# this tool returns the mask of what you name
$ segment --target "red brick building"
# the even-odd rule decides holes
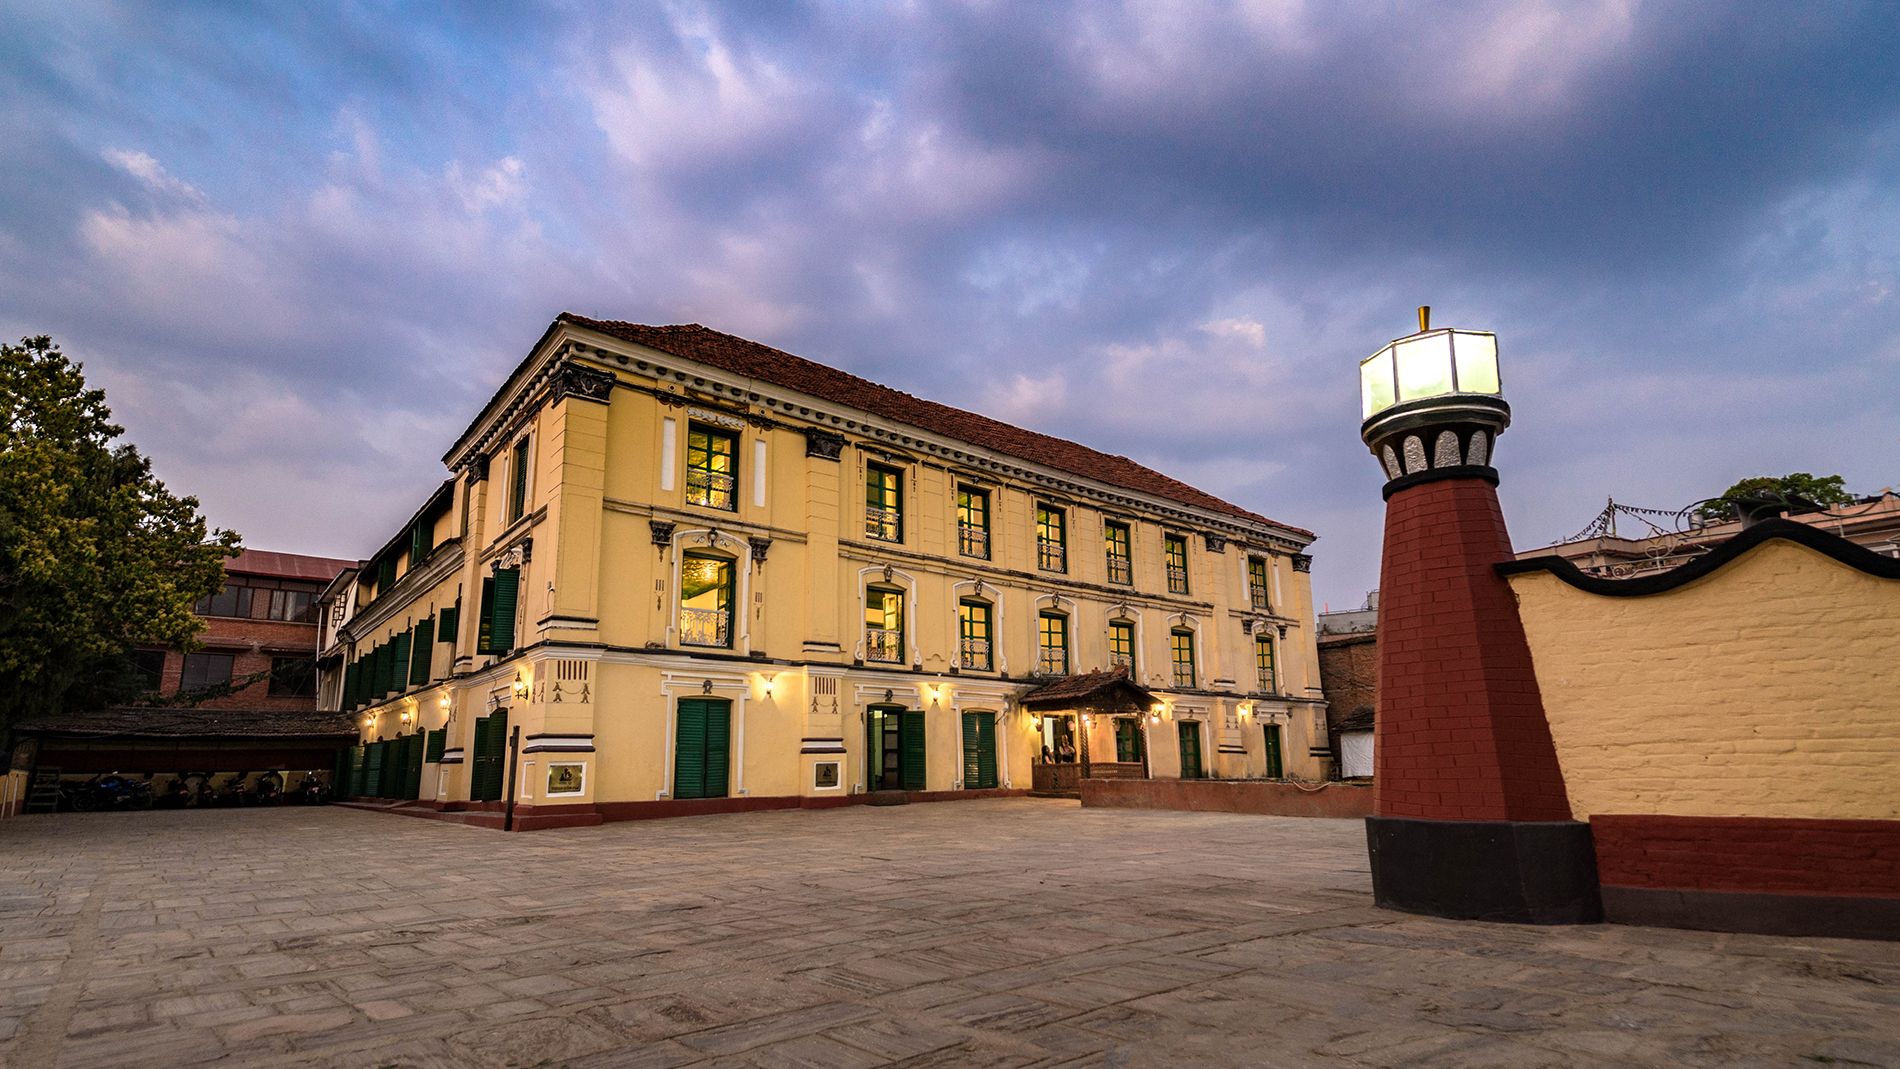
[[[225,563],[227,582],[222,592],[200,601],[195,610],[207,624],[198,649],[188,653],[174,649],[143,649],[138,652],[140,666],[154,690],[163,698],[185,691],[233,688],[197,704],[205,708],[307,713],[317,707],[313,660],[317,643],[316,597],[326,584],[355,561],[246,549]]]

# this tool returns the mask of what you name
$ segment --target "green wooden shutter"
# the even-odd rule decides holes
[[[448,732],[445,727],[443,731],[425,732],[427,740],[424,761],[431,763],[440,763],[444,757]]]
[[[979,744],[977,722],[978,714],[966,713],[962,715],[963,783],[966,789],[974,788],[980,775],[980,760],[978,750]]]
[[[493,653],[493,644],[491,630],[491,622],[493,615],[494,593],[494,581],[492,577],[487,577],[482,580],[482,585],[476,653]]]
[[[706,777],[707,723],[708,702],[701,699],[681,699],[678,703],[676,722],[674,785],[673,798],[678,799],[693,799],[703,797]]]
[[[382,765],[382,774],[379,797],[390,799],[399,798],[406,775],[405,759],[406,753],[402,738],[398,738],[379,743],[385,750]]]
[[[412,632],[405,630],[394,637],[391,656],[390,687],[391,691],[400,692],[406,688],[412,641]]]
[[[471,799],[478,801],[497,801],[501,799],[505,784],[504,769],[506,757],[507,727],[507,713],[500,711],[476,721],[476,755],[472,764],[471,779]]]
[[[489,757],[489,717],[480,717],[475,720],[468,762],[470,773],[469,800],[476,801],[484,800],[484,788]]]
[[[419,798],[424,752],[424,742],[423,733],[417,732],[407,737],[404,744],[406,777],[403,786],[401,797],[412,800]]]
[[[442,610],[437,631],[437,641],[452,644],[457,641],[457,633],[459,622],[459,611],[460,603],[459,598],[454,605]]]
[[[500,569],[494,575],[494,599],[489,627],[494,652],[505,654],[515,649],[515,622],[516,602],[519,574],[518,569]]]
[[[413,685],[425,685],[430,681],[431,675],[434,634],[434,617],[428,617],[418,622],[415,627],[411,653],[411,663],[409,667],[409,682]]]
[[[385,693],[383,671],[383,649],[380,645],[370,651],[366,672],[366,688],[365,699],[367,704],[373,704]]]
[[[729,794],[730,771],[730,703],[723,701],[710,701],[706,719],[705,775],[702,797],[725,797]]]
[[[432,525],[426,517],[419,520],[411,533],[410,570],[414,569],[428,556],[432,549]]]
[[[385,753],[384,743],[379,742],[368,744],[364,774],[362,795],[369,797],[380,797],[381,791]]]
[[[1266,724],[1264,728],[1264,733],[1266,764],[1266,777],[1274,779],[1283,778],[1283,764],[1281,730],[1279,724]]]
[[[979,765],[978,786],[982,789],[994,789],[999,784],[995,738],[996,719],[994,715],[980,714],[978,723],[979,735]]]
[[[901,713],[900,728],[900,770],[903,789],[920,791],[925,789],[925,729],[924,712],[906,710]]]
[[[376,660],[376,685],[374,689],[374,700],[379,700],[387,695],[393,690],[392,675],[393,660],[391,654],[391,647],[385,644],[378,647],[375,654]]]
[[[349,748],[348,759],[349,775],[347,781],[340,780],[338,784],[338,793],[346,797],[356,797],[364,795],[364,781],[366,754],[366,748],[360,744]]]
[[[344,680],[340,702],[340,708],[346,711],[354,708],[356,704],[355,696],[360,676],[358,661],[352,661],[345,668]]]

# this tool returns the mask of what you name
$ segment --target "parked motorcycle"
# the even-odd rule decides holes
[[[164,790],[157,793],[154,802],[155,808],[168,809],[177,809],[187,807],[191,802],[194,795],[186,776],[180,775],[174,777],[166,786]]]
[[[139,810],[150,809],[155,802],[149,779],[135,779],[113,773],[97,775],[78,788],[73,797],[73,809],[80,811],[99,809],[128,809]]]
[[[331,799],[331,791],[328,785],[315,774],[307,774],[297,787],[287,797],[294,801],[309,805],[327,804]]]
[[[247,806],[255,804],[255,795],[247,783],[248,772],[240,772],[235,774],[218,789],[213,804],[224,807]]]
[[[283,791],[283,777],[275,771],[268,771],[258,778],[252,794],[252,804],[274,805],[282,801]]]

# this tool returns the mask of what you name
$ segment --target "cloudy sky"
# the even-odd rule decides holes
[[[557,311],[650,322],[701,321],[948,402],[1132,456],[1270,516],[1314,529],[1318,598],[1348,608],[1376,583],[1381,475],[1357,439],[1356,362],[1433,305],[1436,323],[1497,330],[1516,424],[1500,445],[1505,507],[1519,545],[1545,544],[1580,529],[1608,498],[1673,509],[1754,473],[1838,472],[1862,492],[1900,483],[1900,21],[1893,3],[1314,3],[590,5],[135,5],[0,2],[0,336],[52,333],[86,368],[162,475],[253,546],[355,557],[376,548],[444,474],[438,457]]]

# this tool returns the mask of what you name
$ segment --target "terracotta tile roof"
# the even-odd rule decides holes
[[[277,577],[329,581],[346,568],[356,566],[356,561],[260,550],[245,549],[224,563],[226,572]]]
[[[290,712],[229,709],[126,707],[65,714],[28,717],[15,724],[15,730],[22,732],[94,737],[132,737],[136,736],[254,738],[356,736],[353,716],[339,712]]]
[[[1023,693],[1019,699],[1021,704],[1030,708],[1064,708],[1095,703],[1111,697],[1110,705],[1142,710],[1149,708],[1154,700],[1151,693],[1130,680],[1126,668],[1118,666],[1111,669],[1075,674],[1041,685]]]
[[[1258,524],[1269,524],[1310,539],[1313,533],[1266,518],[1134,462],[1125,456],[1107,454],[1071,441],[1009,425],[986,416],[930,401],[765,345],[696,324],[656,326],[593,319],[563,312],[557,320],[714,367],[847,405],[892,420],[1066,472]]]

